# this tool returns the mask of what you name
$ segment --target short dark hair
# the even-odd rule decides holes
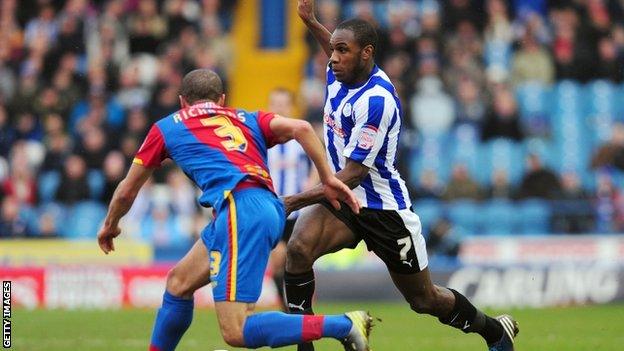
[[[223,93],[223,84],[221,79],[217,73],[209,69],[196,69],[186,74],[183,79],[180,93],[190,105],[201,100],[209,100],[215,102],[220,98]]]
[[[336,30],[340,29],[344,29],[352,31],[354,35],[356,41],[361,48],[363,48],[368,45],[372,45],[374,51],[376,50],[378,41],[378,37],[375,29],[372,24],[364,20],[357,18],[342,21],[336,28]]]

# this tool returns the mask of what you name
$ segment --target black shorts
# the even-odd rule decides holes
[[[362,208],[358,216],[345,204],[341,202],[341,209],[337,210],[327,201],[319,202],[340,220],[348,226],[355,235],[364,240],[369,251],[373,251],[386,265],[389,270],[396,273],[407,274],[420,272],[426,268],[428,263],[425,240],[421,232],[421,225],[418,216],[409,209],[401,210],[379,210]]]

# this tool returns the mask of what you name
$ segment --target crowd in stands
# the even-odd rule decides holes
[[[319,20],[331,30],[343,19],[356,16],[374,23],[380,35],[375,59],[393,81],[402,102],[404,119],[399,167],[407,179],[424,229],[431,228],[432,238],[474,234],[601,233],[624,231],[624,80],[624,7],[616,0],[547,1],[543,0],[416,0],[359,1],[317,0]],[[178,92],[183,74],[196,67],[210,67],[226,80],[235,50],[229,39],[235,1],[203,0],[2,0],[0,8],[0,237],[44,236],[93,237],[115,187],[123,177],[151,123],[178,108]],[[129,236],[142,237],[160,247],[187,246],[208,216],[195,203],[196,191],[181,172],[165,165],[141,193],[125,224]],[[308,120],[321,121],[327,58],[309,37],[310,54],[299,96]],[[458,251],[453,242],[441,245],[451,253]]]

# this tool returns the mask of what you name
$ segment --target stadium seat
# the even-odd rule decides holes
[[[527,235],[541,235],[550,233],[550,229],[551,207],[547,201],[539,199],[528,199],[520,202],[517,209],[519,233]]]
[[[520,115],[520,119],[524,130],[532,136],[545,136],[549,134],[551,129],[549,116],[551,107],[550,100],[550,92],[546,86],[538,82],[529,82],[521,85],[516,88],[516,95],[518,103]]]
[[[90,170],[87,175],[87,179],[89,187],[90,197],[92,200],[96,200],[100,199],[103,193],[105,184],[105,180],[104,176],[102,172],[98,170]]]
[[[496,139],[482,145],[480,155],[480,163],[478,179],[482,184],[490,184],[492,174],[495,169],[501,169],[506,171],[512,184],[517,184],[522,178],[524,166],[524,151],[522,145],[507,139]]]
[[[454,128],[449,138],[447,152],[445,159],[449,161],[447,167],[449,168],[453,165],[458,164],[462,164],[466,166],[473,178],[478,179],[479,169],[480,165],[479,160],[480,143],[479,136],[479,132],[475,126],[470,124],[461,124]]]
[[[613,83],[607,81],[600,80],[588,83],[585,93],[585,98],[587,106],[587,112],[584,124],[591,132],[589,138],[594,148],[607,141],[611,135],[611,129],[613,125],[617,111],[616,106],[618,102],[617,89]]]
[[[60,174],[55,171],[49,171],[43,173],[39,175],[38,184],[38,188],[39,198],[42,204],[46,204],[53,201],[56,195],[57,189],[60,183]]]
[[[63,231],[60,234],[70,239],[95,238],[100,225],[106,214],[106,210],[105,206],[99,203],[91,201],[86,201],[84,202],[80,202],[70,207],[67,213],[67,219],[62,227]]]
[[[494,200],[484,203],[482,206],[481,216],[483,217],[483,229],[482,233],[485,235],[510,235],[515,233],[516,227],[516,222],[518,218],[515,206],[510,201],[501,199],[499,200]]]
[[[413,184],[417,184],[421,175],[424,170],[433,170],[443,182],[448,181],[449,173],[448,157],[443,157],[446,153],[447,142],[450,136],[446,135],[437,135],[435,136],[419,136],[418,141],[410,153],[410,168],[411,180]]]
[[[428,236],[431,226],[438,220],[444,216],[444,211],[443,204],[439,200],[431,199],[425,199],[421,200],[413,200],[413,209],[415,213],[419,216],[421,223],[422,231],[423,235]]]
[[[480,221],[482,216],[479,212],[479,207],[476,202],[467,200],[460,201],[449,203],[447,209],[448,216],[454,226],[459,228],[460,232],[468,236],[480,234]]]

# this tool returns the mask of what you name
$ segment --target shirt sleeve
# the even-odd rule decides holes
[[[394,106],[394,102],[381,96],[371,96],[366,100],[357,104],[353,107],[355,116],[355,125],[349,140],[343,151],[343,156],[364,165],[368,167],[372,167],[377,156],[384,143],[390,124],[396,110],[391,106]]]
[[[154,124],[149,131],[143,143],[134,158],[133,163],[145,166],[145,167],[154,168],[159,167],[164,160],[169,157],[166,148],[161,130]]]
[[[270,127],[270,123],[273,118],[275,118],[275,114],[270,112],[258,111],[257,120],[259,126],[267,144],[267,148],[271,148],[273,146],[277,144],[277,138],[273,132]]]

